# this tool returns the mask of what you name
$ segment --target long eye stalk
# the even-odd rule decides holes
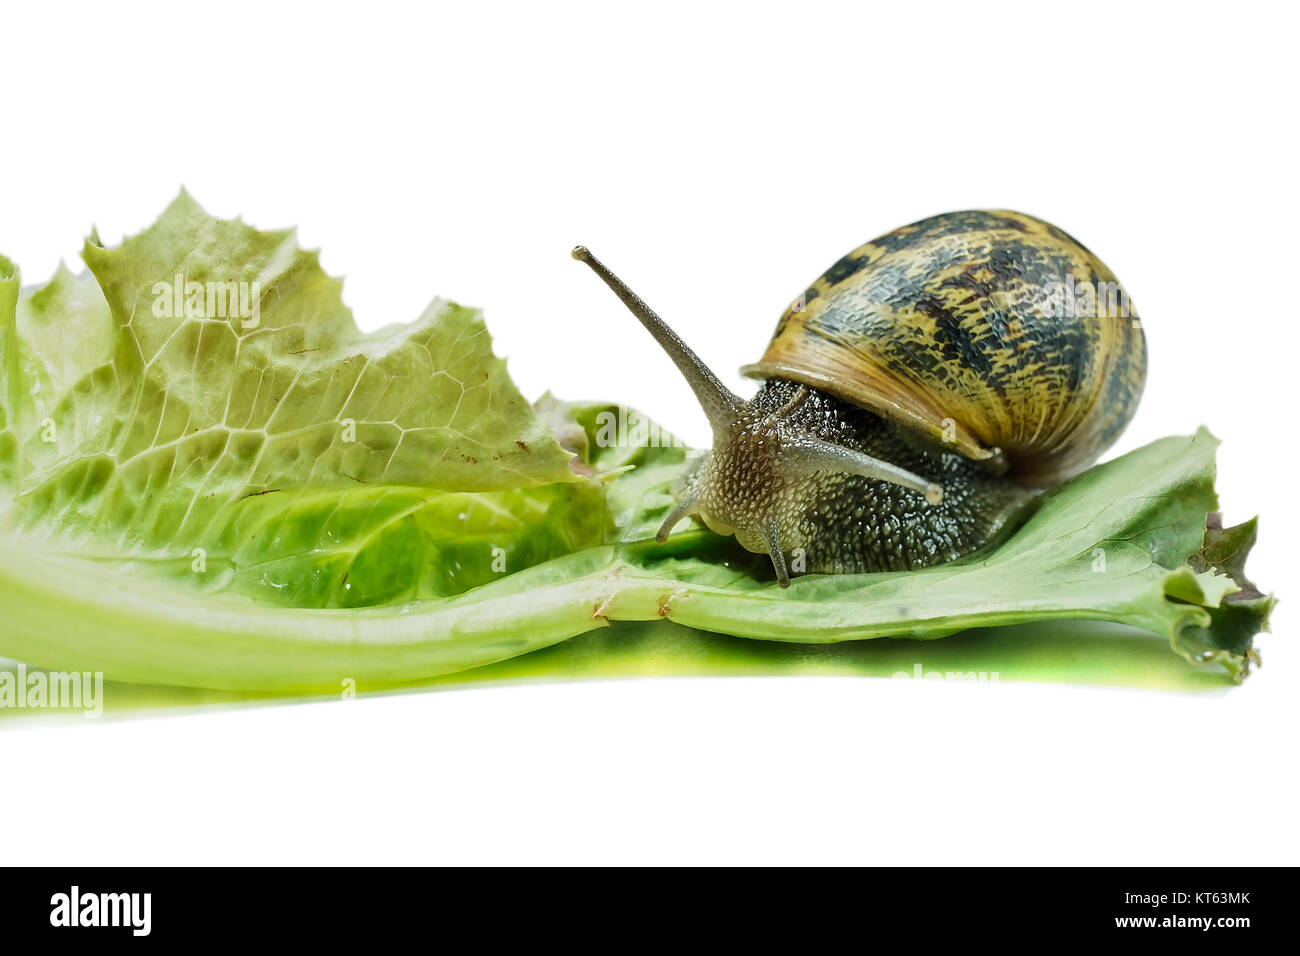
[[[804,473],[821,470],[847,473],[897,485],[921,493],[929,505],[939,505],[943,500],[943,490],[940,486],[900,467],[849,448],[806,436],[783,447],[781,453],[783,463],[794,471]]]
[[[735,423],[743,408],[743,401],[727,389],[716,376],[669,326],[641,299],[582,245],[572,249],[572,257],[585,263],[601,278],[652,335],[672,360],[693,390],[716,435],[724,433]]]

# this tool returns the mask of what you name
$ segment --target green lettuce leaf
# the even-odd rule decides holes
[[[341,284],[320,271],[316,254],[298,249],[290,232],[261,233],[241,223],[215,220],[183,193],[152,228],[109,251],[92,236],[84,251],[93,274],[76,277],[62,267],[46,287],[16,298],[16,270],[0,275],[0,349],[6,377],[0,434],[0,475],[10,494],[2,519],[18,533],[60,533],[58,545],[80,555],[190,575],[207,591],[233,589],[269,602],[297,606],[350,606],[455,593],[488,581],[494,548],[498,566],[515,569],[601,540],[600,489],[578,485],[565,452],[512,384],[477,311],[436,300],[415,323],[363,337],[341,299]],[[184,283],[195,283],[205,294],[190,301]]]
[[[78,277],[62,268],[45,288],[20,292],[17,270],[0,258],[0,602],[0,654],[58,670],[103,671],[108,680],[275,691],[422,680],[513,658],[616,622],[672,621],[695,630],[811,646],[880,637],[939,638],[967,629],[1072,619],[1125,623],[1159,634],[1191,664],[1220,664],[1236,679],[1246,675],[1273,602],[1243,574],[1256,525],[1222,529],[1214,519],[1214,439],[1206,432],[1160,441],[1093,469],[1043,496],[1026,524],[993,551],[921,572],[798,577],[787,591],[775,586],[769,563],[696,525],[685,525],[662,547],[652,540],[692,451],[633,411],[607,404],[567,405],[547,395],[533,410],[512,385],[476,311],[438,300],[414,323],[362,336],[342,302],[340,286],[286,233],[212,219],[183,194],[153,227],[110,250],[92,236],[83,252],[91,274]]]
[[[88,535],[114,553],[148,551],[182,538],[196,546],[248,496],[384,485],[464,491],[515,489],[574,479],[565,453],[511,382],[477,311],[436,299],[414,323],[362,336],[341,299],[341,283],[321,272],[316,253],[298,249],[291,232],[259,232],[239,222],[216,221],[183,193],[151,228],[110,251],[92,236],[82,253],[93,275],[78,279],[65,271],[0,316],[0,345],[8,378],[3,423],[4,474],[25,520]],[[208,293],[173,295],[189,282]]]

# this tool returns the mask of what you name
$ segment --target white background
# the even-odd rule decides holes
[[[364,328],[414,318],[435,293],[480,306],[524,393],[624,400],[700,444],[708,432],[685,387],[639,327],[567,251],[583,241],[620,273],[738,390],[751,388],[734,371],[760,354],[782,307],[843,252],[898,225],[951,208],[1012,207],[1052,220],[1096,250],[1124,281],[1143,315],[1152,361],[1143,408],[1115,452],[1206,423],[1222,440],[1219,486],[1229,522],[1263,515],[1252,576],[1286,600],[1259,645],[1267,665],[1241,688],[1210,695],[1020,684],[985,687],[862,679],[669,679],[489,689],[14,731],[3,736],[1,861],[49,863],[436,862],[1292,863],[1297,860],[1294,587],[1297,335],[1295,12],[1243,3],[1145,10],[1134,4],[814,4],[467,5],[428,11],[371,1],[362,5],[22,5],[3,20],[0,246],[34,282],[77,254],[92,222],[108,243],[146,226],[184,184],[210,211],[270,228],[297,223],[330,272],[348,275],[347,298]]]

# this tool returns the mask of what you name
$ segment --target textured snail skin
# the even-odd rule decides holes
[[[920,568],[957,559],[988,544],[1015,525],[1032,496],[1020,486],[956,452],[926,446],[881,417],[815,389],[782,380],[765,381],[742,417],[685,482],[684,493],[698,493],[697,514],[714,533],[733,535],[744,548],[757,553],[771,553],[767,536],[774,528],[782,550],[795,572],[849,573]],[[804,473],[788,467],[781,452],[807,436],[833,442],[891,462],[944,486],[942,502],[930,506],[920,493],[889,483],[831,471]]]
[[[1012,474],[1027,485],[1048,486],[1087,467],[1117,438],[1135,412],[1145,382],[1146,352],[1142,327],[1115,276],[1096,256],[1061,229],[1021,212],[976,210],[943,214],[906,226],[859,247],[833,265],[783,315],[762,361],[741,370],[750,377],[793,379],[869,409],[936,441],[946,434],[960,453],[977,460],[1004,454]],[[1131,308],[1119,315],[1103,294],[1093,310],[1063,309],[1062,285],[1115,292]]]

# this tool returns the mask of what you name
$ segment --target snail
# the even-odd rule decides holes
[[[1020,212],[979,210],[941,214],[892,231],[843,256],[784,311],[762,360],[740,370],[762,382],[752,400],[738,398],[646,304],[582,245],[572,251],[604,281],[656,339],[691,386],[713,430],[713,449],[680,480],[675,504],[656,536],[661,545],[679,522],[692,516],[751,551],[770,555],[780,586],[789,586],[791,570],[842,573],[917,569],[962,558],[998,542],[1019,524],[1038,491],[1082,471],[1113,443],[1134,415],[1146,377],[1146,345],[1141,326],[1114,274],[1087,249],[1059,228]]]

